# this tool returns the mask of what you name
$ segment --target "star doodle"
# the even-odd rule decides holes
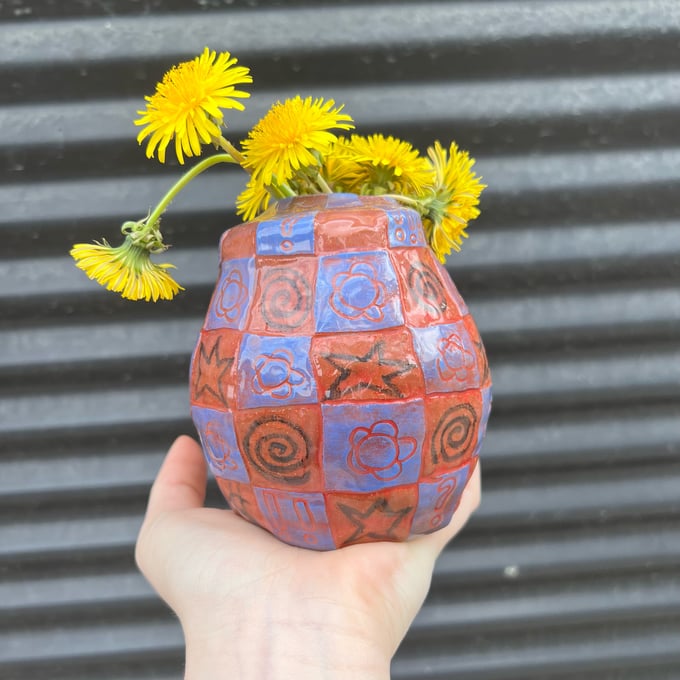
[[[393,381],[416,368],[416,364],[400,359],[389,359],[384,356],[385,348],[385,341],[378,341],[364,355],[332,353],[321,356],[336,369],[337,375],[330,387],[327,395],[327,399],[339,399],[349,396],[357,396],[361,391],[366,390],[387,397],[399,399],[405,396]]]
[[[257,520],[249,510],[250,501],[235,491],[227,491],[225,494],[226,499],[230,507],[234,512],[253,524],[258,524]]]
[[[400,540],[395,532],[398,526],[408,515],[413,510],[412,506],[394,510],[390,509],[386,498],[378,498],[363,512],[357,508],[339,502],[338,507],[356,528],[353,534],[345,540],[345,544],[351,543],[358,540],[371,539],[378,541],[383,540]],[[372,528],[367,532],[368,524]]]
[[[233,365],[235,358],[221,356],[220,345],[222,337],[218,337],[208,352],[205,342],[202,338],[197,351],[194,370],[193,391],[194,401],[216,401],[225,407],[229,407],[227,397],[224,389],[227,381],[227,375]],[[217,380],[210,374],[217,370]]]

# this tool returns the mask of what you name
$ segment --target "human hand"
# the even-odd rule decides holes
[[[448,541],[461,529],[480,501],[479,465],[471,479],[450,525],[432,534],[416,537],[403,543],[385,542],[354,545],[333,551],[319,552],[286,545],[264,530],[245,521],[230,511],[204,507],[207,471],[201,448],[194,440],[183,435],[172,445],[152,488],[146,515],[137,541],[136,558],[142,573],[178,616],[184,632],[186,648],[186,680],[221,680],[228,677],[243,680],[339,680],[384,680],[389,678],[390,661],[428,593],[435,560]]]

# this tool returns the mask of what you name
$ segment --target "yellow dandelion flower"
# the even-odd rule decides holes
[[[156,264],[151,262],[149,251],[132,243],[127,237],[122,246],[112,247],[106,242],[90,244],[75,244],[70,253],[76,262],[76,266],[84,271],[88,276],[109,290],[121,293],[123,298],[134,300],[145,300],[172,299],[180,290],[184,290],[165,270],[174,266],[170,264]]]
[[[338,137],[335,142],[329,150],[323,157],[320,173],[334,192],[341,192],[358,193],[354,180],[357,170],[357,164],[351,159],[351,155],[348,149],[349,139],[345,137]]]
[[[460,251],[462,240],[468,236],[466,230],[468,221],[479,217],[479,198],[486,185],[481,183],[481,178],[472,171],[475,160],[470,157],[468,152],[460,150],[454,141],[446,151],[437,140],[433,147],[427,148],[435,181],[435,195],[433,199],[426,202],[427,208],[424,224],[431,246],[442,263],[452,250]]]
[[[147,104],[145,110],[138,111],[141,117],[135,121],[135,125],[144,126],[137,138],[139,143],[150,136],[147,145],[146,154],[149,159],[158,151],[158,161],[165,162],[167,146],[174,137],[176,154],[180,164],[184,164],[184,156],[198,156],[201,152],[201,144],[210,143],[213,138],[221,136],[220,127],[223,121],[223,109],[244,110],[244,105],[237,99],[250,97],[249,93],[236,89],[236,86],[252,82],[248,67],[236,66],[237,60],[227,52],[217,53],[206,48],[200,56],[176,66],[166,73],[152,96],[145,97]]]
[[[271,197],[271,195],[264,185],[255,177],[251,176],[244,191],[238,196],[236,205],[237,213],[246,222],[252,220],[268,207]]]
[[[393,193],[411,196],[424,196],[432,183],[432,173],[428,163],[411,144],[393,137],[380,134],[374,134],[369,136],[352,135],[348,143],[339,148],[338,171],[344,174],[344,180],[356,193]]]
[[[320,158],[330,149],[337,136],[329,130],[336,129],[348,130],[354,127],[350,116],[341,112],[343,105],[336,107],[334,100],[313,99],[309,97],[302,99],[299,95],[294,98],[275,103],[264,117],[255,125],[242,145],[246,160],[243,165],[253,173],[263,185],[271,185],[275,182],[284,183],[291,179],[298,170],[320,166]]]

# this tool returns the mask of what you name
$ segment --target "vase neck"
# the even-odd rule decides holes
[[[273,206],[277,215],[311,211],[337,209],[375,208],[382,209],[393,209],[401,206],[395,199],[381,196],[364,196],[348,193],[331,193],[329,194],[322,194],[304,195],[280,200]]]

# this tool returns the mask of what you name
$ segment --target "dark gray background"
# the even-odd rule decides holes
[[[115,242],[121,221],[143,216],[180,171],[146,160],[131,120],[166,68],[209,47],[230,50],[252,69],[256,84],[246,114],[229,115],[231,135],[239,140],[275,98],[297,93],[330,96],[345,103],[363,131],[401,135],[423,148],[434,139],[455,139],[478,158],[478,169],[489,186],[463,252],[450,258],[449,269],[481,327],[495,382],[495,405],[483,454],[484,500],[481,509],[438,564],[430,597],[393,664],[393,678],[667,680],[680,678],[680,347],[680,2],[665,0],[378,2],[199,0],[1,0],[0,5],[0,490],[0,677],[4,680],[178,680],[182,674],[182,639],[178,624],[137,573],[131,556],[148,489],[167,446],[177,433],[191,431],[187,402],[188,359],[216,276],[216,239],[236,219],[232,207],[243,180],[237,170],[212,170],[176,201],[164,222],[179,280],[189,289],[174,304],[128,303],[96,287],[68,259],[70,243],[104,237]]]

